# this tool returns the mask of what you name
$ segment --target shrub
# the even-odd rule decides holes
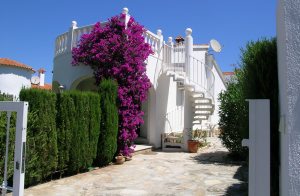
[[[46,179],[52,172],[56,170],[57,164],[57,144],[56,119],[56,96],[53,92],[37,89],[22,89],[20,93],[20,100],[29,102],[29,112],[27,130],[26,167],[25,184],[27,185],[36,183]]]
[[[102,80],[99,87],[99,92],[101,96],[101,109],[102,113],[101,124],[101,133],[99,137],[97,152],[97,157],[95,163],[100,166],[106,165],[112,161],[115,153],[116,153],[117,149],[118,124],[118,110],[116,105],[117,93],[117,83],[112,80]]]
[[[224,146],[233,154],[238,156],[247,155],[245,152],[246,148],[242,147],[241,142],[243,138],[248,138],[245,134],[245,130],[248,131],[247,127],[244,127],[244,121],[247,120],[247,116],[246,103],[243,96],[242,90],[240,85],[236,83],[230,83],[227,88],[225,92],[220,93],[219,98],[220,104],[221,102],[219,113],[220,119],[219,124],[221,132],[219,136]]]

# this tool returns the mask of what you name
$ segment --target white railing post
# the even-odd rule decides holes
[[[192,61],[190,57],[193,56],[193,37],[191,36],[192,32],[192,30],[191,28],[187,28],[185,32],[186,33],[185,44],[185,71],[189,78],[189,80],[192,72],[193,74],[192,65]]]
[[[249,189],[248,187],[249,196],[266,196],[270,195],[270,100],[265,99],[261,99],[251,100],[247,100],[249,103],[249,139],[243,139],[242,144],[243,146],[247,146],[249,149],[249,181],[248,179]]]
[[[72,50],[73,46],[74,32],[75,29],[77,29],[77,23],[76,21],[72,21],[72,24],[70,28],[69,29],[69,30],[67,38],[67,47],[66,45],[67,49],[66,47],[67,52]]]
[[[160,55],[162,51],[163,42],[163,38],[162,31],[163,30],[159,29],[157,31],[157,36],[159,37],[159,41],[157,45],[158,49],[157,47],[158,55]]]
[[[168,67],[171,67],[171,65],[173,61],[174,49],[173,50],[174,46],[173,38],[172,37],[168,37],[168,40],[167,45],[170,46],[165,48],[167,49],[163,52],[167,53],[163,55],[165,55],[165,62],[166,62]]]
[[[122,14],[125,14],[125,22],[124,20],[125,24],[125,30],[127,27],[127,25],[130,18],[130,15],[127,13],[129,13],[129,9],[125,7],[124,7],[122,11]]]

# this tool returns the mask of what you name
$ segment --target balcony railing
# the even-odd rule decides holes
[[[212,98],[214,98],[214,86],[215,78],[211,67],[210,67],[202,61],[201,61],[194,57],[186,54],[186,49],[184,45],[175,46],[164,44],[163,47],[163,59],[162,57],[163,64],[162,68],[164,72],[171,71],[177,74],[186,78],[185,82],[191,85],[194,85],[196,89],[202,90],[206,91],[208,95]]]
[[[185,77],[185,83],[189,85],[194,85],[196,89],[204,90],[211,98],[214,98],[214,84],[215,78],[211,68],[205,64],[205,62],[199,60],[194,57],[186,52],[187,50],[186,45],[183,44],[174,46],[171,42],[167,44],[163,42],[163,37],[160,30],[155,34],[148,30],[143,33],[145,40],[145,42],[149,44],[154,52],[153,56],[162,61],[162,72],[164,73],[167,71],[172,71],[184,77]],[[89,33],[92,31],[93,25],[90,25],[82,27],[77,27],[74,21],[73,24],[69,31],[60,35],[56,38],[55,45],[55,57],[59,56],[65,53],[71,52],[72,48],[77,46],[80,41],[81,35]],[[105,25],[106,21],[100,24]]]
[[[67,52],[70,52],[72,48],[77,46],[80,41],[80,39],[83,34],[87,34],[91,32],[93,28],[94,25],[87,25],[89,26],[79,27],[75,26],[70,28],[70,30],[57,37],[55,43],[55,57],[59,55],[63,54]],[[147,30],[143,35],[145,38],[145,42],[149,44],[154,53],[155,54],[159,54],[157,53],[161,51],[162,42],[161,38],[157,35]],[[100,25],[104,25],[108,22],[104,22]]]

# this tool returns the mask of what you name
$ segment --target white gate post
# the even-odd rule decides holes
[[[25,164],[26,138],[27,120],[28,106],[28,102],[0,102],[0,111],[15,112],[17,112],[16,126],[15,141],[14,163],[13,189],[13,196],[23,196],[24,194],[24,186],[25,168]]]
[[[244,146],[248,146],[249,150],[249,196],[270,196],[270,101],[267,99],[261,99],[251,100],[247,100],[249,103],[249,139],[243,139],[242,144]]]

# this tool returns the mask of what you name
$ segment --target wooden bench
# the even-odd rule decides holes
[[[162,136],[162,151],[183,151],[184,145],[183,137],[183,133],[181,132],[172,132],[170,133],[163,133]]]

